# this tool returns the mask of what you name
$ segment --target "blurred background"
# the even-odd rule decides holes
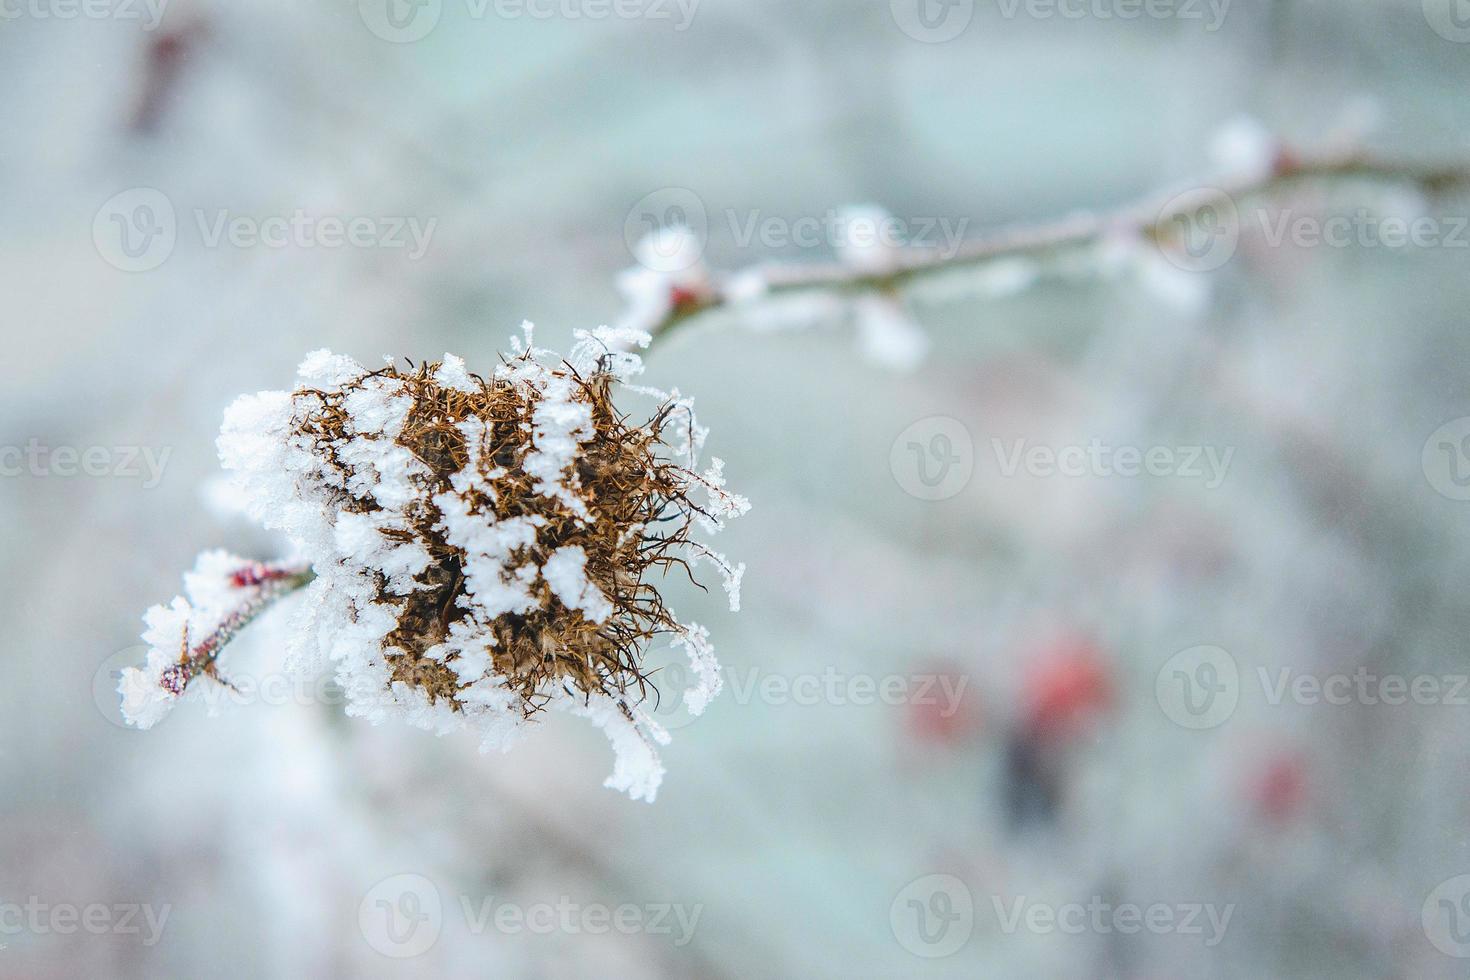
[[[230,656],[259,689],[217,713],[187,704],[146,734],[120,726],[114,670],[137,661],[141,612],[173,595],[201,547],[272,557],[283,543],[233,516],[219,488],[213,436],[235,394],[289,386],[302,355],[323,346],[358,357],[462,355],[484,372],[526,317],[546,347],[622,315],[617,274],[635,263],[628,232],[670,188],[704,208],[703,260],[715,269],[832,260],[835,242],[745,233],[770,218],[779,231],[849,204],[879,204],[910,227],[985,229],[1122,203],[1210,171],[1216,133],[1244,115],[1303,151],[1355,140],[1387,157],[1470,163],[1470,10],[1456,0],[1027,3],[849,0],[282,2],[5,0],[0,28],[0,274],[5,324],[0,395],[0,619],[8,627],[0,669],[0,976],[51,977],[1454,977],[1470,954],[1470,690],[1468,686],[1470,244],[1462,199],[1372,183],[1306,188],[1247,218],[1228,262],[1202,273],[1128,247],[905,294],[902,313],[928,337],[928,357],[907,373],[865,358],[848,309],[817,303],[786,322],[755,309],[688,322],[649,355],[648,381],[694,395],[733,486],[755,505],[720,541],[748,569],[743,612],[674,582],[670,604],[709,626],[726,670],[726,692],[698,719],[669,697],[657,710],[675,734],[656,805],[601,789],[612,755],[596,730],[558,715],[510,755],[479,755],[475,739],[345,719],[329,685],[284,681],[277,662],[285,615],[258,622]],[[1441,234],[1416,246],[1272,239],[1276,219],[1357,213],[1429,217]],[[333,245],[321,229],[272,237],[295,214],[360,223],[357,242]],[[1081,472],[1046,462],[1096,446]]]

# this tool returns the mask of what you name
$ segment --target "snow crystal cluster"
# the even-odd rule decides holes
[[[720,459],[699,465],[705,433],[686,398],[630,383],[643,367],[634,349],[648,344],[648,335],[620,328],[581,332],[568,359],[535,347],[530,323],[489,378],[470,373],[462,359],[447,354],[439,364],[370,370],[344,356],[318,350],[301,363],[297,388],[241,397],[227,411],[218,448],[254,518],[285,533],[316,575],[297,609],[289,661],[298,670],[334,669],[350,713],[377,723],[397,718],[440,734],[472,727],[486,749],[507,748],[548,709],[584,716],[605,731],[618,755],[608,786],[652,801],[664,772],[655,748],[669,737],[643,707],[657,689],[640,667],[649,644],[661,639],[683,648],[692,666],[693,686],[683,696],[691,711],[700,711],[721,689],[721,671],[703,626],[678,620],[655,589],[654,573],[710,565],[723,580],[732,610],[738,608],[742,565],[734,565],[695,537],[696,529],[712,534],[750,505],[725,489]],[[141,724],[157,711],[159,680],[185,626],[196,635],[211,628],[215,605],[191,599],[149,614],[149,641],[159,655],[124,683],[131,711]],[[611,404],[616,389],[654,397],[657,406],[648,422],[635,426]]]

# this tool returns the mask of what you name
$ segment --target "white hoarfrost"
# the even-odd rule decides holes
[[[772,294],[773,276],[779,280],[779,267],[754,266],[728,276],[714,277],[703,261],[704,242],[686,227],[668,226],[647,235],[633,248],[637,264],[621,273],[617,285],[627,304],[619,324],[634,337],[665,327],[684,304],[723,301],[738,311],[738,320],[748,329],[765,332],[804,329],[848,319],[855,325],[860,353],[873,364],[900,372],[913,372],[928,355],[930,340],[902,302],[891,292],[862,296],[852,302],[819,288]],[[883,275],[901,268],[907,245],[897,237],[900,225],[889,212],[873,204],[842,208],[831,227],[831,243],[841,265],[857,275]]]
[[[567,546],[558,549],[550,555],[542,567],[541,572],[552,591],[562,603],[570,609],[582,610],[587,619],[596,623],[605,622],[614,611],[613,606],[602,592],[585,575],[586,553],[581,546]]]
[[[452,704],[393,678],[384,642],[398,624],[400,609],[393,599],[430,587],[418,580],[433,558],[412,532],[414,513],[421,513],[431,471],[396,440],[413,405],[401,379],[371,372],[346,357],[319,350],[302,362],[297,393],[265,392],[240,398],[228,409],[219,441],[220,456],[255,519],[286,534],[316,575],[297,613],[290,663],[307,671],[330,662],[347,697],[347,713],[378,723],[395,718],[440,734],[474,726],[485,750],[508,748],[527,726],[520,696],[493,667],[494,620],[534,608],[543,587],[594,623],[611,617],[615,608],[586,574],[587,554],[578,546],[556,548],[540,566],[527,556],[545,519],[533,516],[497,520],[495,515],[473,512],[465,497],[487,492],[495,474],[479,456],[483,423],[472,418],[461,424],[471,459],[451,480],[454,490],[433,496],[444,541],[463,552],[464,615],[425,656],[449,666],[462,685]],[[534,347],[529,323],[510,360],[495,369],[494,383],[518,386],[537,398],[523,466],[539,493],[554,499],[576,518],[590,520],[573,465],[594,431],[589,406],[575,397],[574,383],[559,356]],[[550,682],[539,693],[548,707],[587,717],[607,733],[618,758],[606,785],[652,801],[664,772],[655,747],[669,738],[632,699],[582,693]],[[200,578],[192,587],[203,605],[162,606],[150,612],[150,641],[158,644],[144,669],[124,676],[122,688],[131,717],[147,725],[172,703],[158,679],[177,654],[185,616],[198,636],[217,624],[214,594]],[[698,457],[704,436],[688,400],[674,393],[629,387],[672,403],[666,434],[694,489],[703,491],[698,522],[711,533],[749,508],[746,500],[725,490],[719,460],[701,472]],[[643,369],[635,349],[648,344],[647,332],[626,327],[580,332],[567,363],[585,375],[600,369],[624,383]],[[699,712],[721,688],[720,669],[703,628],[689,622],[673,638],[688,650],[695,680],[684,701]],[[342,393],[347,436],[332,443],[329,460],[317,440],[300,433],[300,422],[321,403],[313,393]],[[743,569],[700,544],[691,544],[691,557],[713,563],[723,578],[734,610]],[[446,355],[434,379],[443,386],[472,392],[477,386],[461,359]],[[371,499],[379,506],[367,513],[351,499]]]
[[[1209,156],[1214,169],[1222,178],[1252,182],[1261,180],[1269,176],[1276,163],[1280,145],[1274,134],[1258,120],[1249,116],[1237,116],[1222,124],[1212,136],[1209,145]]]
[[[153,727],[181,700],[206,699],[213,714],[219,691],[200,683],[189,683],[202,672],[206,661],[214,671],[214,656],[229,637],[247,622],[271,590],[280,588],[283,581],[302,573],[294,564],[263,564],[218,550],[202,552],[193,570],[184,575],[184,593],[165,605],[157,605],[146,611],[143,638],[149,649],[142,666],[122,669],[118,689],[124,721],[142,730]]]

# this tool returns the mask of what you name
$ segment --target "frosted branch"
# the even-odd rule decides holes
[[[702,270],[700,277],[673,283],[669,300],[658,308],[656,317],[634,323],[656,341],[703,315],[732,307],[755,308],[767,298],[796,293],[823,293],[892,295],[907,286],[931,276],[1011,260],[1041,260],[1127,238],[1165,246],[1176,241],[1179,221],[1194,219],[1211,208],[1274,195],[1306,182],[1363,180],[1412,185],[1432,194],[1470,185],[1470,168],[1460,165],[1436,165],[1380,158],[1359,150],[1331,152],[1308,158],[1278,147],[1264,166],[1204,183],[1175,186],[1111,211],[1081,213],[1052,221],[1008,227],[950,249],[912,247],[894,250],[883,266],[847,261],[786,265],[766,264],[723,275]]]

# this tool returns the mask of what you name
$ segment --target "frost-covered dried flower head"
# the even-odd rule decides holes
[[[663,772],[651,744],[668,738],[640,706],[654,691],[641,665],[649,643],[661,635],[686,648],[697,682],[684,696],[696,712],[719,691],[721,678],[703,627],[678,621],[655,586],[662,573],[709,561],[722,577],[734,610],[742,571],[694,539],[698,529],[712,533],[749,505],[723,488],[720,460],[701,470],[697,459],[704,435],[686,398],[626,384],[642,363],[623,347],[648,338],[605,329],[583,333],[567,361],[534,347],[529,323],[511,355],[488,376],[471,375],[461,359],[447,355],[441,363],[372,370],[323,350],[305,359],[296,390],[242,397],[228,410],[219,443],[223,463],[233,471],[255,517],[287,533],[317,574],[301,607],[292,659],[305,667],[331,660],[348,699],[348,712],[379,721],[395,715],[442,734],[473,723],[489,747],[505,747],[526,723],[550,707],[586,715],[606,730],[619,754],[609,785],[651,800]],[[614,406],[613,393],[620,387],[657,399],[648,420],[636,423]]]

